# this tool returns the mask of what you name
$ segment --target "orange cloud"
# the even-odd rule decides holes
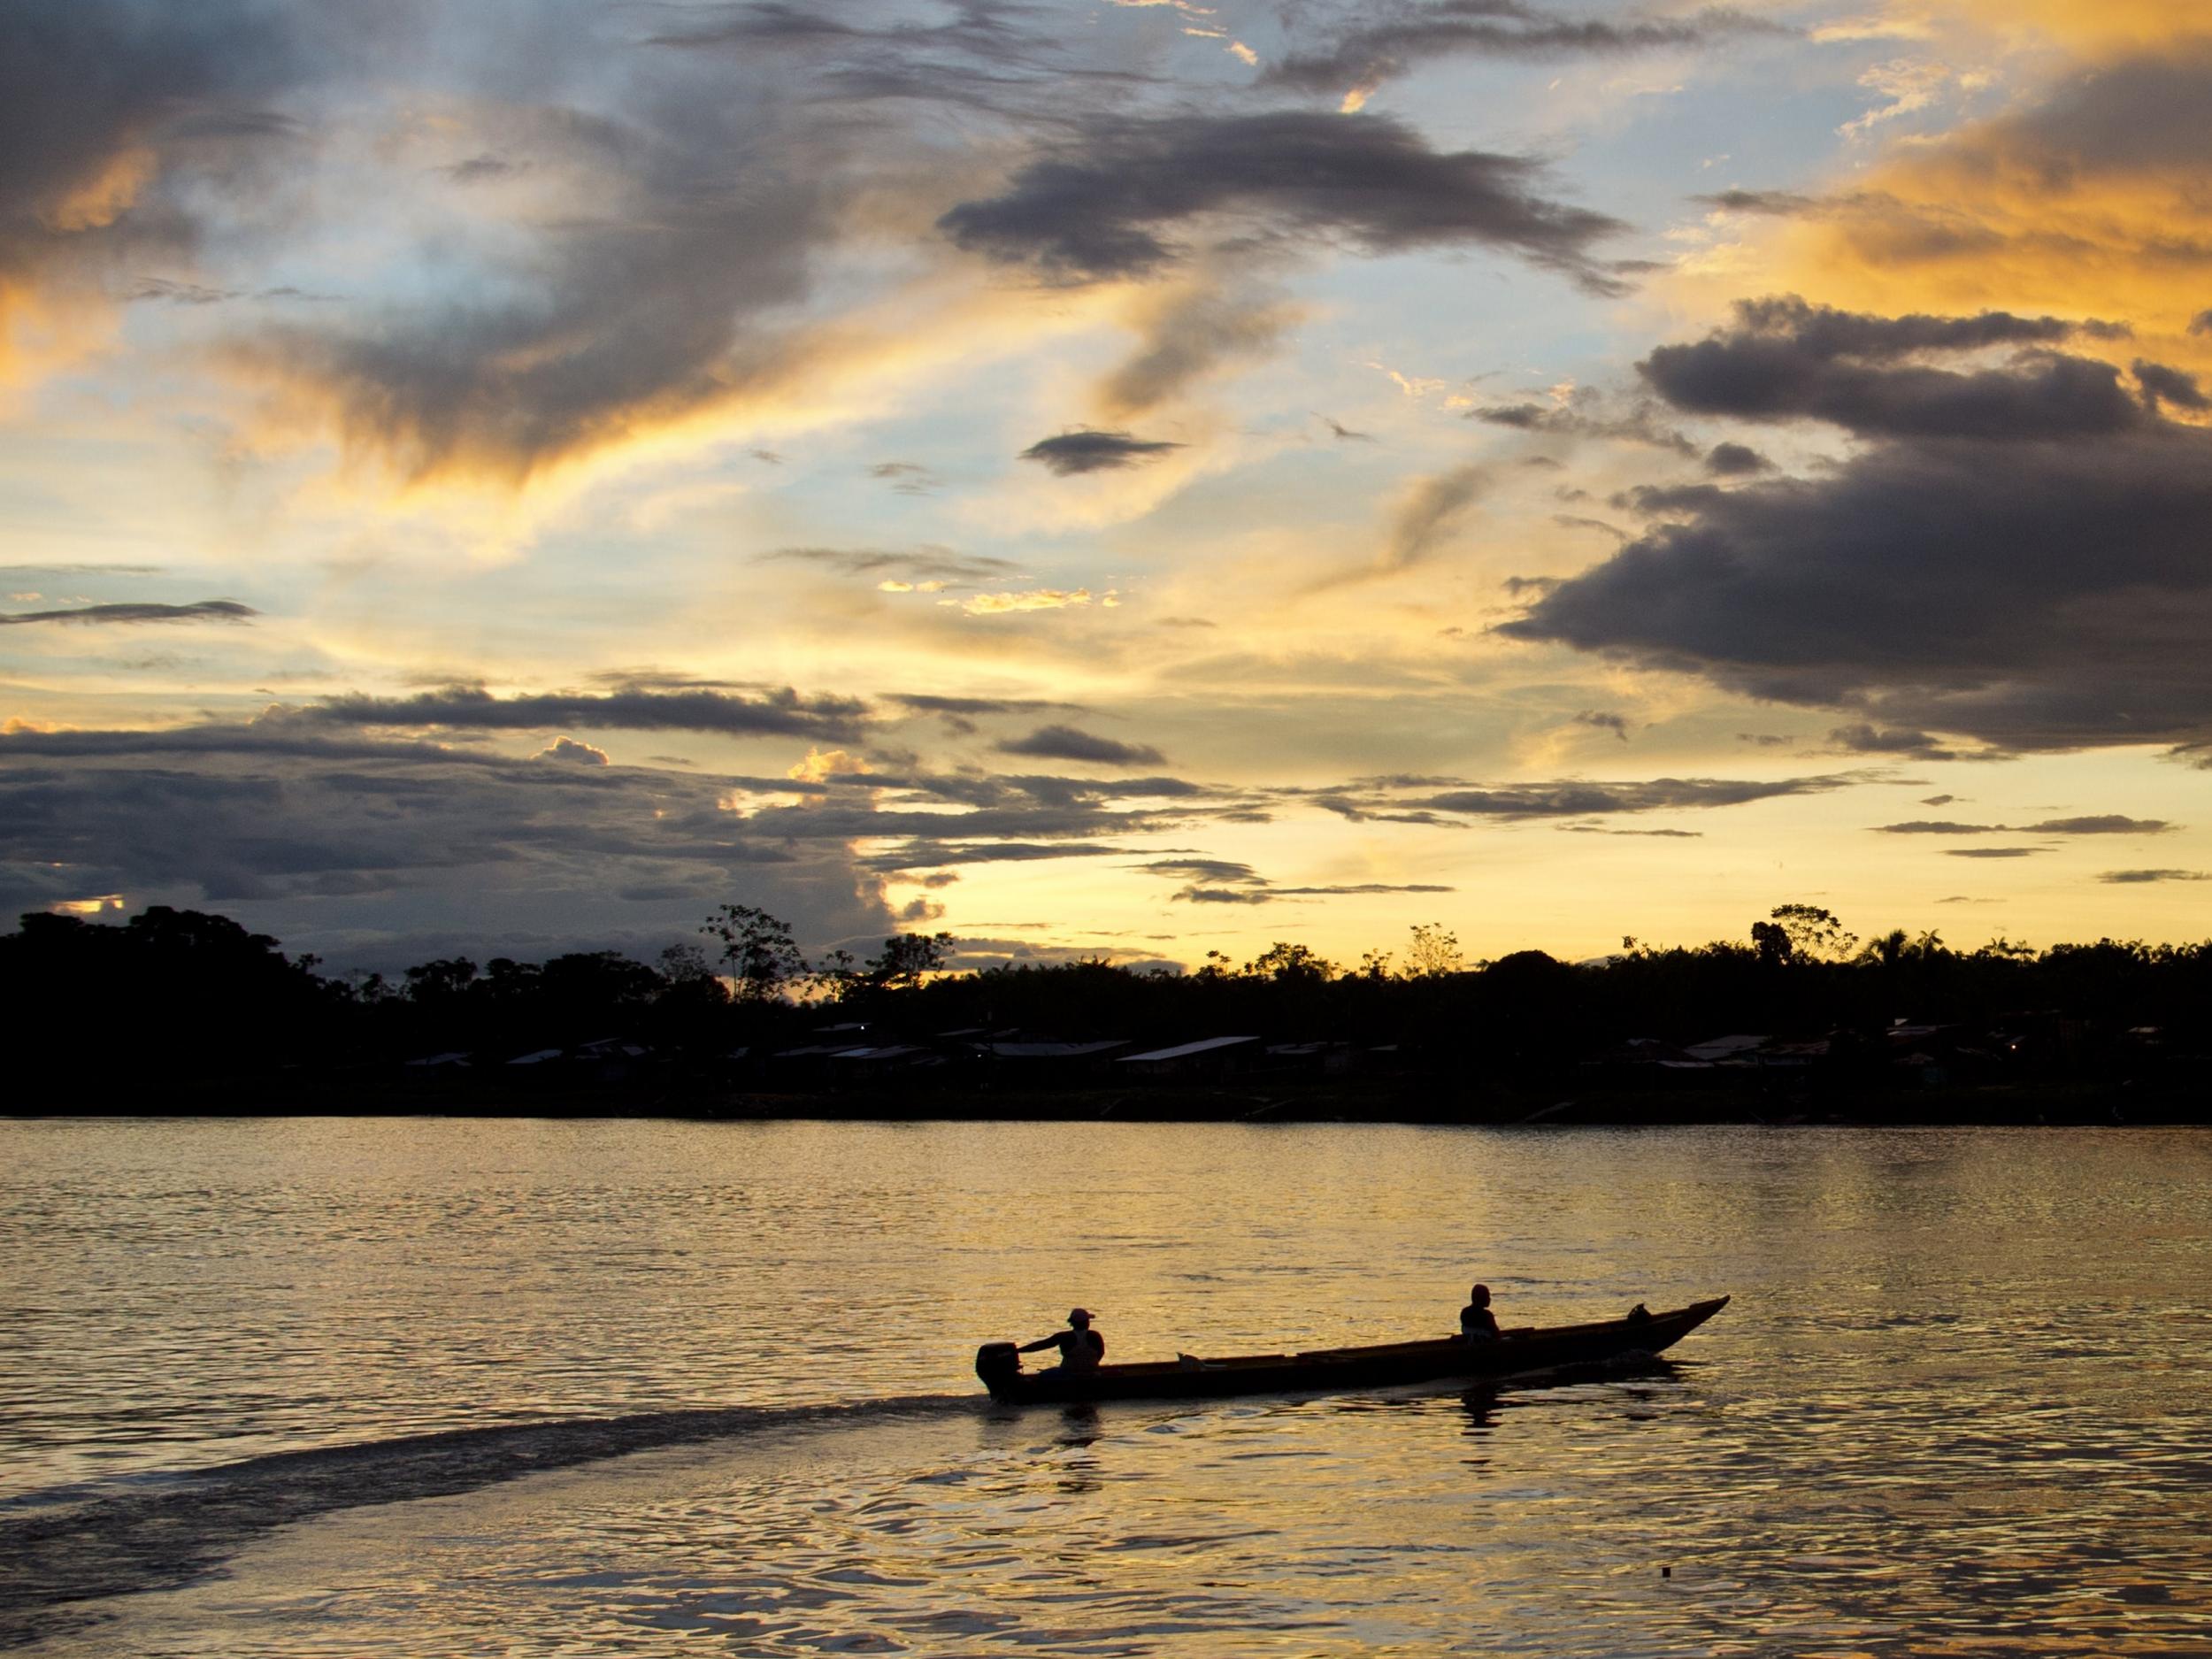
[[[1096,601],[1107,608],[1116,608],[1121,601],[1113,590],[1098,596],[1085,588],[1072,590],[1040,589],[1017,593],[979,594],[965,600],[940,600],[941,605],[955,606],[969,615],[997,615],[1025,611],[1087,606]]]
[[[2015,42],[2041,36],[2085,52],[2120,52],[2162,48],[2192,36],[2204,37],[2203,15],[2186,0],[1968,0],[1955,10]],[[1935,20],[1941,13],[1923,2],[1894,9],[1903,15]]]
[[[1732,295],[1755,285],[1857,311],[1965,312],[1997,309],[2127,323],[2134,334],[2090,347],[2122,364],[2144,354],[2200,369],[2212,365],[2212,334],[2193,326],[2212,303],[2212,198],[2202,187],[2212,153],[2200,112],[2212,105],[2212,36],[2177,30],[2172,6],[2043,4],[2015,8],[2083,50],[2040,94],[2001,116],[1901,144],[1841,192],[1784,204],[1779,226],[1689,265],[1724,279]]]

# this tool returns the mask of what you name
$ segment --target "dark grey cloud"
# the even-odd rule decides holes
[[[2142,426],[2059,443],[1936,436],[1875,443],[1819,477],[1665,492],[1645,499],[1671,517],[1583,574],[1537,594],[1525,615],[1498,631],[1702,675],[1732,690],[1771,701],[1845,709],[1861,718],[1834,734],[1847,748],[1937,757],[1930,733],[1967,733],[2001,749],[2052,749],[2118,742],[2202,743],[2212,732],[2212,664],[2200,644],[2212,632],[2212,571],[2201,551],[2212,529],[2212,442],[2202,431],[2147,419]]]
[[[1819,419],[1862,434],[2033,440],[2116,434],[2139,428],[2149,419],[2143,405],[2125,392],[2112,365],[2047,349],[2080,328],[2060,319],[1990,312],[1959,319],[1919,315],[1886,318],[1815,307],[1793,296],[1738,302],[1735,325],[1694,344],[1662,346],[1637,365],[1647,384],[1673,406],[1692,413],[1752,419]],[[1913,360],[1928,354],[1971,352],[1998,346],[2030,348],[2004,367],[1955,371]]]
[[[690,48],[741,46],[751,49],[814,45],[826,41],[839,42],[872,38],[878,32],[841,19],[830,9],[764,3],[701,7],[695,22],[648,36],[650,45]],[[916,28],[908,32],[918,39],[927,32]]]
[[[1578,515],[1558,514],[1553,516],[1553,522],[1563,527],[1594,530],[1610,537],[1617,542],[1624,542],[1631,539],[1629,533],[1604,520]]]
[[[1969,351],[1995,346],[2049,346],[2093,326],[2052,317],[2025,318],[2001,311],[1987,311],[1963,318],[1915,313],[1893,318],[1814,305],[1795,296],[1785,294],[1737,301],[1736,334],[1786,340],[1812,358],[1892,361],[1918,353]]]
[[[511,949],[524,955],[603,947],[652,951],[687,937],[710,904],[722,898],[758,902],[793,920],[809,942],[873,928],[880,937],[888,916],[843,843],[755,835],[742,817],[720,809],[721,780],[646,769],[509,760],[412,743],[281,740],[257,727],[201,728],[194,743],[177,733],[0,733],[0,906],[7,914],[98,894],[120,893],[130,909],[155,902],[219,909],[297,949],[320,952],[333,969],[391,968],[433,955]]]
[[[456,471],[520,482],[548,465],[726,403],[775,395],[849,351],[803,304],[862,204],[926,176],[933,151],[950,158],[960,140],[898,108],[861,109],[838,90],[840,75],[898,51],[894,30],[814,28],[810,50],[768,50],[787,25],[641,36],[636,10],[569,6],[552,18],[527,6],[434,30],[409,8],[321,8],[333,15],[389,13],[390,59],[374,69],[387,87],[441,45],[433,71],[460,160],[452,178],[480,183],[470,210],[501,234],[448,240],[423,252],[447,270],[439,298],[332,307],[328,317],[268,323],[234,345],[235,358],[315,410],[331,410],[347,443],[414,476]],[[950,27],[907,35],[924,81],[941,70],[949,95],[959,73],[1002,64],[1008,33],[972,6]],[[508,204],[486,163],[530,174],[531,201]],[[264,17],[279,10],[239,0],[220,10]],[[306,59],[317,76],[333,73],[317,55]]]
[[[2188,326],[2188,333],[2193,335],[2200,335],[2212,333],[2212,309],[2208,309],[2193,317]]]
[[[1732,188],[1724,191],[1693,196],[1690,199],[1696,204],[1732,212],[1783,217],[1799,216],[1816,211],[1822,204],[1815,198],[1786,191]]]
[[[2162,403],[2200,411],[2212,405],[2193,375],[2170,366],[2139,358],[2130,365],[2147,401],[2154,406]]]
[[[1154,860],[1134,867],[1145,872],[1169,879],[1218,884],[1263,884],[1263,879],[1248,864],[1207,858],[1185,857]]]
[[[1001,753],[1125,766],[1158,764],[1164,759],[1159,750],[1148,746],[1125,743],[1064,725],[1055,724],[1037,728],[1025,737],[1005,741],[996,746]]]
[[[2137,834],[2164,833],[2179,826],[2162,819],[2139,819],[2118,814],[2100,814],[2051,819],[2017,827],[2020,832],[2074,835],[2119,833]]]
[[[281,719],[240,725],[208,725],[152,730],[21,729],[0,732],[0,761],[26,757],[61,759],[95,759],[110,757],[284,757],[321,761],[403,759],[449,763],[454,765],[507,764],[495,757],[446,749],[433,743],[327,736],[291,721]]]
[[[1420,808],[1401,810],[1389,810],[1387,803],[1348,794],[1325,791],[1314,795],[1310,804],[1355,824],[1370,822],[1440,826],[1450,821],[1436,812]]]
[[[972,586],[1002,580],[1021,570],[1014,562],[991,557],[962,554],[947,548],[926,546],[910,550],[791,546],[757,556],[762,562],[791,562],[815,565],[844,574],[902,580],[913,586],[933,581],[953,586]]]
[[[498,697],[482,687],[457,686],[402,698],[347,695],[282,712],[283,720],[324,725],[433,726],[459,730],[526,731],[552,727],[709,732],[733,735],[773,734],[847,741],[858,736],[869,710],[856,699],[822,695],[805,697],[787,687],[749,697],[705,690],[667,692],[626,689],[603,695],[554,693]]]
[[[1083,705],[1045,700],[964,697],[924,694],[890,694],[883,699],[916,713],[969,718],[1009,714],[1032,714],[1045,710],[1078,709]]]
[[[1259,874],[1249,864],[1221,860],[1187,857],[1156,860],[1139,866],[1144,872],[1187,882],[1170,896],[1172,901],[1196,903],[1259,905],[1280,900],[1333,896],[1369,896],[1414,893],[1427,894],[1456,891],[1454,887],[1432,884],[1359,884],[1281,886]]]
[[[1946,849],[1946,856],[1981,859],[2010,859],[2033,856],[2049,849],[2039,848],[1981,848],[1978,849]]]
[[[1193,885],[1180,888],[1171,895],[1171,901],[1197,903],[1247,905],[1263,905],[1273,902],[1276,895],[1264,888],[1247,887],[1209,887]]]
[[[1072,841],[1051,842],[973,841],[914,837],[871,855],[864,862],[867,868],[887,873],[919,870],[941,870],[949,866],[996,863],[1025,863],[1068,858],[1118,856],[1126,849],[1103,843]]]
[[[123,625],[210,620],[238,623],[262,614],[243,603],[227,600],[209,600],[183,604],[120,603],[28,612],[0,613],[0,626],[42,623],[97,625]]]
[[[1561,825],[1555,826],[1563,832],[1614,836],[1676,839],[1701,839],[1704,833],[1669,828],[1647,829],[1625,829],[1591,825]]]
[[[1577,723],[1611,732],[1617,738],[1624,742],[1628,740],[1628,722],[1625,717],[1615,712],[1597,710],[1584,710],[1572,717]]]
[[[1741,477],[1773,470],[1774,464],[1757,450],[1739,442],[1724,442],[1714,446],[1705,456],[1705,467],[1709,473],[1720,477]]]
[[[272,373],[335,403],[347,439],[419,476],[457,466],[519,480],[549,462],[593,448],[646,424],[785,383],[803,371],[809,343],[766,315],[805,297],[811,255],[834,239],[838,206],[834,173],[797,164],[803,145],[764,116],[771,102],[726,96],[645,111],[596,139],[593,169],[608,176],[598,212],[539,225],[528,259],[471,292],[512,292],[513,298],[455,300],[324,326],[269,329],[240,349]],[[573,124],[546,134],[546,145],[575,138]],[[726,188],[733,174],[750,181],[742,192]]]
[[[1333,419],[1325,415],[1316,415],[1330,430],[1333,437],[1340,442],[1375,442],[1376,439],[1372,434],[1347,427]]]
[[[483,927],[455,948],[483,950],[527,916],[557,945],[614,940],[649,902],[687,927],[717,896],[735,896],[811,923],[813,937],[882,928],[889,915],[872,895],[883,874],[977,863],[1128,855],[1114,837],[1205,821],[1240,810],[1240,798],[1171,777],[1087,780],[1039,775],[871,774],[818,780],[722,776],[608,764],[599,751],[570,737],[526,761],[489,751],[343,732],[282,710],[253,724],[169,732],[0,733],[0,899],[24,907],[117,891],[132,901],[271,906],[269,929],[296,944],[301,926],[332,940],[331,904],[349,895],[347,925],[396,938],[479,917]],[[356,710],[374,725],[450,712],[446,693]],[[461,711],[495,726],[528,716],[469,695]],[[580,725],[605,724],[606,700],[592,699]],[[885,850],[859,862],[849,849],[864,840]]]
[[[1138,439],[1126,432],[1084,429],[1065,433],[1039,441],[1020,452],[1019,458],[1038,462],[1057,475],[1065,476],[1125,468],[1154,459],[1185,446],[1175,442]]]
[[[49,280],[78,286],[163,280],[147,265],[188,265],[211,234],[211,219],[253,188],[256,161],[292,141],[293,126],[269,108],[308,73],[319,50],[339,56],[342,23],[238,0],[173,8],[115,0],[73,0],[66,5],[12,4],[0,16],[0,288],[34,288]],[[180,272],[171,276],[180,292],[200,286]]]
[[[1260,84],[1322,94],[1368,93],[1411,72],[1425,61],[1456,57],[1548,60],[1706,44],[1726,37],[1783,32],[1776,25],[1732,9],[1713,6],[1690,18],[1610,20],[1563,19],[1511,0],[1435,0],[1434,4],[1363,9],[1361,22],[1319,50],[1290,54],[1268,65]]]
[[[1409,126],[1386,118],[1279,111],[1244,115],[1093,118],[1018,169],[1002,195],[961,204],[941,217],[938,227],[959,247],[1004,263],[1030,265],[1055,280],[1082,280],[1152,274],[1182,257],[1175,237],[1210,219],[1236,219],[1238,234],[1340,239],[1371,253],[1471,243],[1504,248],[1598,292],[1619,292],[1620,279],[1592,257],[1592,245],[1624,227],[1608,216],[1563,204],[1541,194],[1542,166],[1525,157],[1477,151],[1436,152]]]
[[[1514,820],[1632,813],[1667,809],[1709,809],[1787,796],[1829,792],[1865,780],[1856,773],[1769,780],[1663,778],[1646,781],[1606,783],[1570,781],[1453,790],[1426,797],[1417,803],[1435,811]]]
[[[2098,879],[2102,883],[2129,885],[2166,882],[2191,882],[2212,880],[2212,872],[2197,872],[2176,869],[2137,869],[2106,872],[2100,874]]]
[[[1602,395],[1582,388],[1566,405],[1524,403],[1483,406],[1468,411],[1466,419],[1511,429],[1571,438],[1592,438],[1647,445],[1692,458],[1701,454],[1701,447],[1682,433],[1659,421],[1649,404],[1639,404],[1619,414],[1607,413]]]
[[[1855,753],[1894,755],[1929,760],[1948,760],[1971,757],[1929,733],[1910,729],[1882,727],[1870,722],[1858,722],[1830,729],[1828,741],[1844,749]]]
[[[1071,88],[1090,84],[1126,93],[1148,84],[1141,73],[1088,65],[1067,50],[1058,32],[1035,27],[1042,15],[1029,8],[983,0],[968,0],[940,18],[899,18],[882,6],[780,4],[716,4],[687,8],[685,23],[646,36],[648,45],[697,57],[746,65],[769,64],[782,76],[805,75],[827,96],[855,104],[898,100],[966,106],[999,115],[1050,114],[1056,91],[1063,111]]]
[[[1135,800],[1165,800],[1213,805],[1242,798],[1236,792],[1173,777],[1079,778],[1047,774],[987,773],[978,771],[933,772],[918,770],[904,772],[874,770],[858,773],[836,773],[802,784],[776,779],[731,780],[754,793],[836,795],[841,791],[905,806],[930,803],[950,803],[975,809],[1005,809],[1018,814],[1043,807],[1056,815],[1071,809],[1070,821],[1080,822],[1080,815],[1110,803]],[[1011,833],[1036,834],[1056,832],[1032,830]]]
[[[1457,887],[1447,885],[1361,883],[1346,885],[1304,887],[1277,887],[1271,890],[1275,895],[1291,897],[1306,896],[1371,895],[1408,894],[1438,894],[1455,892]]]

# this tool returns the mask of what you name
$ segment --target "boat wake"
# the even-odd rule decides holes
[[[87,1488],[45,1494],[53,1501],[25,1515],[0,1519],[0,1647],[18,1647],[93,1619],[86,1603],[131,1593],[174,1586],[210,1571],[262,1532],[348,1508],[452,1495],[519,1478],[649,1450],[779,1431],[951,1417],[988,1410],[988,1401],[972,1394],[890,1397],[833,1404],[675,1410],[450,1431],[256,1457],[183,1474],[134,1479],[129,1489]]]

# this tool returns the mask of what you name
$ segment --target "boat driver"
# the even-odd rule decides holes
[[[1075,1308],[1068,1316],[1069,1329],[1020,1347],[1017,1352],[1025,1354],[1057,1347],[1061,1356],[1059,1369],[1082,1372],[1094,1369],[1102,1358],[1106,1348],[1102,1335],[1091,1328],[1092,1314],[1081,1308]]]
[[[1469,1305],[1460,1312],[1462,1340],[1472,1342],[1497,1340],[1501,1334],[1497,1320],[1490,1310],[1491,1294],[1486,1286],[1478,1283],[1471,1287]]]

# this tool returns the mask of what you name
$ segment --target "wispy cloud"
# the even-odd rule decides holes
[[[349,695],[311,704],[273,710],[266,718],[273,723],[529,731],[561,726],[607,729],[698,731],[735,735],[770,734],[849,739],[859,734],[869,710],[858,699],[832,695],[804,696],[787,687],[752,696],[703,690],[667,692],[626,689],[602,695],[554,692],[498,696],[484,687],[462,686],[399,698]]]
[[[1352,124],[1320,113],[1279,111],[1249,114],[1094,118],[1017,173],[1004,193],[957,204],[938,224],[956,246],[1007,263],[1029,263],[1058,280],[1085,281],[1156,273],[1185,257],[1174,237],[1210,216],[1236,212],[1271,226],[1278,237],[1341,241],[1374,252],[1476,243],[1510,250],[1596,292],[1619,292],[1622,280],[1593,257],[1592,245],[1624,227],[1608,215],[1566,205],[1542,194],[1543,167],[1526,157],[1477,151],[1437,152],[1407,125],[1379,116]]]
[[[115,603],[27,612],[0,613],[0,626],[47,623],[79,625],[138,625],[197,621],[244,622],[262,613],[242,603],[227,600],[209,600],[183,604],[141,603]]]
[[[1172,441],[1139,439],[1125,432],[1082,429],[1041,440],[1021,451],[1019,458],[1040,463],[1057,475],[1067,476],[1126,468],[1165,455],[1184,446]]]
[[[1004,741],[996,746],[1001,753],[1125,766],[1162,764],[1164,757],[1159,750],[1148,745],[1126,743],[1063,725],[1050,725],[1040,727],[1023,737]]]
[[[976,595],[965,600],[938,602],[958,609],[970,615],[990,616],[1088,606],[1095,603],[1109,609],[1119,604],[1118,595],[1111,590],[1095,595],[1087,588],[1070,590],[1041,588],[1025,591]]]

